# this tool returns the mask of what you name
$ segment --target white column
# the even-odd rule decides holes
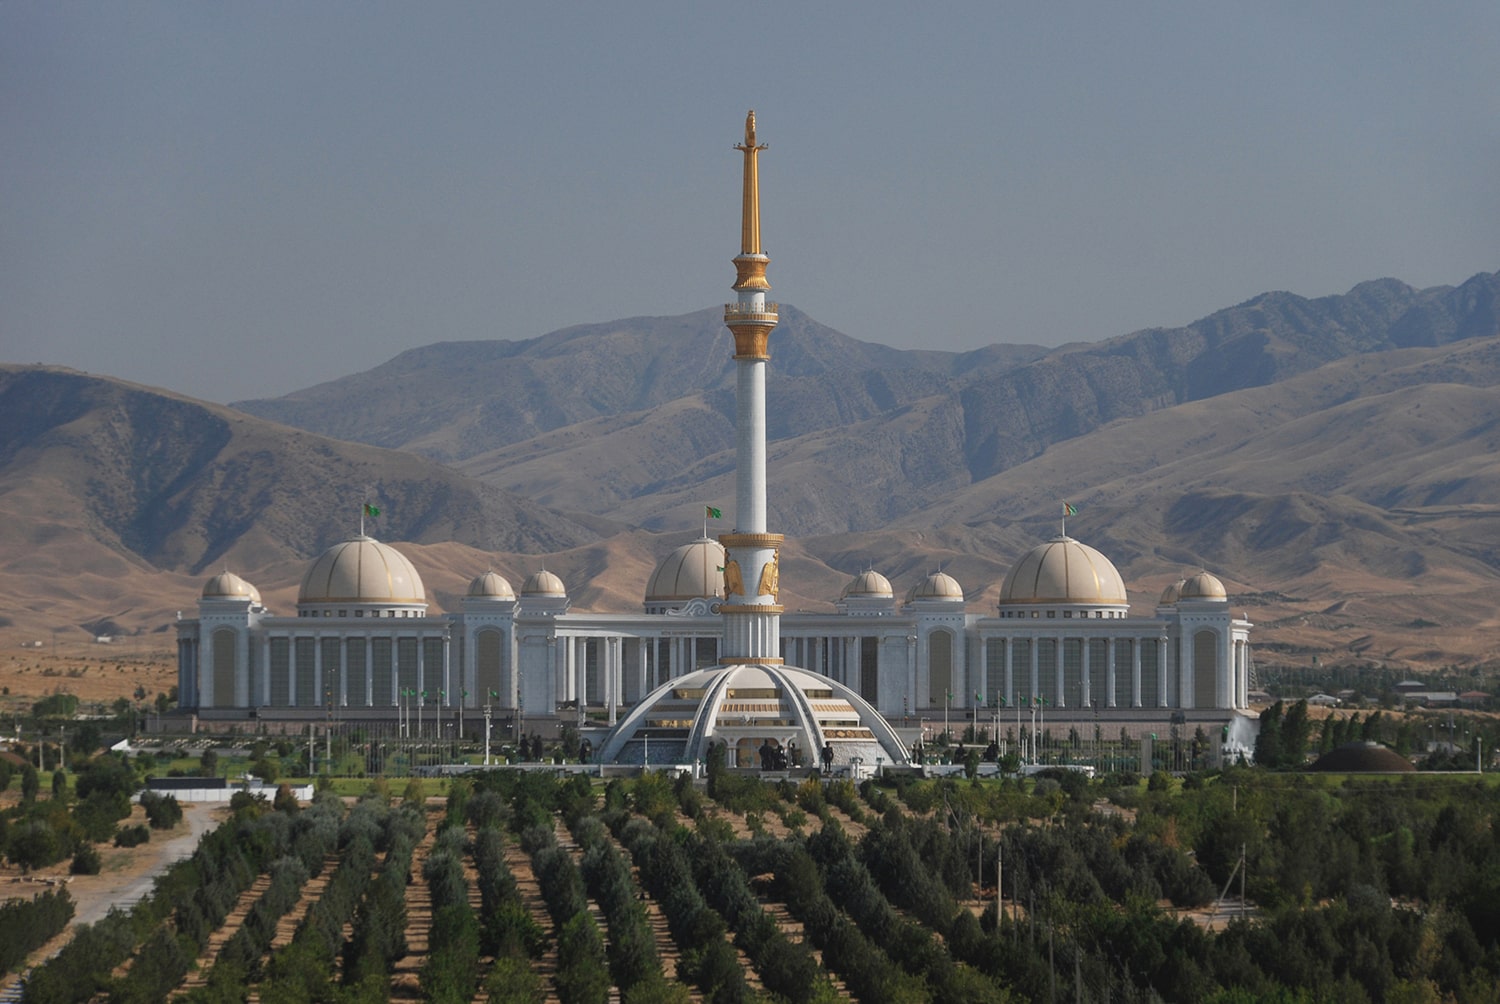
[[[1116,695],[1117,680],[1116,655],[1116,646],[1119,639],[1111,636],[1107,641],[1106,687],[1107,691],[1105,707],[1113,707],[1117,706]]]
[[[1039,661],[1039,637],[1033,636],[1030,640],[1031,684],[1031,696],[1036,697],[1041,696]]]
[[[1060,635],[1055,638],[1055,655],[1054,660],[1055,706],[1061,708],[1066,706],[1065,700],[1064,677],[1065,651],[1064,638]]]
[[[1094,701],[1091,689],[1091,638],[1085,634],[1080,640],[1081,686],[1081,702],[1080,706],[1085,708],[1093,706]]]
[[[1007,706],[1015,706],[1015,701],[1013,665],[1013,639],[1007,636],[1004,640],[1004,695]]]
[[[737,506],[735,514],[736,529],[743,533],[766,533],[766,461],[765,360],[742,358],[736,361],[737,379]],[[747,586],[753,587],[753,582],[747,578]]]
[[[1168,682],[1170,678],[1170,655],[1167,634],[1162,634],[1158,640],[1159,689],[1159,706],[1164,707],[1170,706]]]
[[[1132,642],[1131,707],[1140,707],[1142,703],[1141,668],[1141,646],[1143,639],[1135,637]]]
[[[608,671],[606,693],[608,716],[608,723],[612,726],[617,723],[617,714],[619,703],[619,692],[622,681],[620,638],[612,636],[607,639],[606,650],[608,657]]]
[[[637,638],[637,665],[636,670],[637,682],[636,691],[638,700],[643,699],[649,690],[647,683],[647,666],[648,638]]]
[[[313,638],[314,662],[313,670],[314,680],[312,691],[314,704],[321,706],[323,698],[323,681],[324,677],[322,663],[322,637],[316,633]]]

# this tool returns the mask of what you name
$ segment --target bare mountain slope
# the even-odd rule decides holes
[[[674,317],[645,317],[572,327],[526,341],[444,342],[405,352],[381,366],[278,398],[240,402],[234,406],[247,412],[342,439],[411,450],[444,461],[459,461],[569,425],[654,407],[698,392],[718,392],[712,398],[725,417],[733,417],[732,339],[722,325],[721,307]],[[774,436],[874,414],[932,391],[957,373],[1002,369],[1043,355],[1041,347],[998,345],[967,353],[903,351],[851,339],[784,305],[777,335],[777,373],[784,378],[828,378],[830,387],[821,395],[784,394],[791,407],[774,412],[781,422],[771,430]]]
[[[359,506],[368,499],[385,510],[370,532],[390,539],[423,542],[455,541],[485,550],[548,551],[575,546],[619,528],[602,520],[575,520],[411,454],[339,442],[154,389],[52,368],[0,366],[0,597],[9,611],[38,610],[74,591],[126,605],[111,583],[135,574],[184,573],[195,577],[226,563],[243,570],[299,564],[358,528]]]
[[[1417,290],[1391,279],[1360,284],[1347,294],[1313,299],[1271,292],[1184,327],[1142,331],[1095,345],[1071,346],[1042,355],[1032,348],[969,354],[901,353],[841,336],[787,307],[775,338],[767,407],[773,448],[832,466],[785,479],[780,524],[793,534],[870,530],[906,513],[920,511],[935,494],[982,480],[1114,421],[1291,378],[1339,359],[1417,345],[1442,345],[1495,333],[1500,273],[1477,275],[1461,286]],[[713,309],[677,318],[647,318],[569,329],[526,343],[462,343],[416,350],[376,369],[273,401],[248,402],[243,407],[332,434],[408,448],[463,465],[470,474],[563,508],[603,513],[637,525],[671,527],[700,496],[727,497],[719,481],[729,473],[733,407],[729,340]],[[828,484],[842,470],[850,483]]]

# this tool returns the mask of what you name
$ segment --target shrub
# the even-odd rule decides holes
[[[180,805],[174,795],[163,795],[147,790],[141,796],[140,803],[146,814],[150,828],[161,830],[173,829],[182,819],[183,813]]]
[[[115,834],[113,842],[115,846],[125,848],[133,847],[146,843],[150,840],[150,831],[146,825],[139,824],[134,826],[120,828]]]
[[[98,875],[102,867],[100,856],[93,844],[85,843],[78,848],[72,860],[70,867],[70,873],[76,875]]]

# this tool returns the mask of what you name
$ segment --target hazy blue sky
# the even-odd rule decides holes
[[[1272,288],[1318,297],[1385,275],[1419,286],[1454,284],[1500,264],[1500,3],[750,3],[129,3],[3,3],[0,12],[0,360],[67,364],[219,401],[275,395],[374,365],[407,348],[442,340],[525,339],[571,324],[698,309],[728,300],[738,239],[739,139],[745,109],[755,107],[769,152],[762,158],[763,231],[776,297],[855,337],[903,347],[968,348],[999,341],[1061,343],[1186,322]]]

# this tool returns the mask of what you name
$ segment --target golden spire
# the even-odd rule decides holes
[[[745,124],[745,141],[734,148],[744,153],[742,228],[742,255],[761,255],[760,230],[760,219],[758,199],[758,153],[768,147],[764,144],[757,145],[755,115],[753,109],[748,112]]]

